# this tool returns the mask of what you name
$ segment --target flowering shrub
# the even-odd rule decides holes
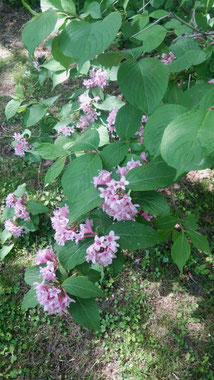
[[[112,266],[114,273],[118,273],[123,268],[123,250],[141,250],[169,240],[172,241],[171,256],[181,273],[190,255],[190,243],[210,255],[209,244],[206,237],[196,231],[198,227],[195,215],[186,216],[174,211],[162,196],[159,190],[177,183],[188,171],[204,169],[213,165],[214,149],[214,113],[213,108],[214,90],[211,85],[214,69],[214,48],[212,44],[212,6],[202,1],[197,3],[194,10],[200,14],[203,20],[181,15],[171,1],[149,1],[141,9],[138,2],[85,2],[84,8],[77,11],[74,1],[41,0],[42,13],[36,15],[25,26],[22,33],[23,42],[38,73],[40,84],[50,75],[55,86],[70,77],[82,78],[82,87],[72,94],[68,103],[61,110],[50,126],[47,141],[43,135],[43,128],[48,119],[47,113],[58,97],[27,103],[22,88],[17,88],[16,95],[6,106],[6,115],[8,119],[18,112],[24,112],[25,127],[29,128],[40,123],[41,130],[36,140],[29,136],[27,141],[22,135],[14,136],[17,144],[14,150],[22,157],[25,151],[33,158],[54,160],[43,181],[46,186],[62,174],[61,180],[65,201],[53,214],[51,218],[55,242],[54,249],[48,248],[37,253],[34,266],[27,269],[24,280],[32,287],[23,300],[23,308],[32,307],[39,303],[50,313],[69,312],[74,319],[86,328],[99,329],[99,311],[95,298],[103,295],[98,284],[101,267]],[[25,207],[25,200],[18,200],[16,194],[7,197],[7,206],[14,208],[14,218],[23,219],[27,224],[30,210]],[[42,64],[38,65],[34,54],[35,48],[54,32],[54,36],[51,46],[51,56]],[[15,221],[9,219],[5,224],[6,229],[16,235],[24,233],[16,230]],[[192,13],[188,2],[181,2],[187,14]],[[114,81],[114,96],[110,91]],[[203,69],[205,64],[207,68],[206,74]],[[53,130],[57,131],[57,138]]]

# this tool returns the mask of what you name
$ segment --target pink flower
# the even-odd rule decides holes
[[[55,254],[51,246],[50,248],[46,248],[42,250],[40,248],[38,251],[35,258],[35,265],[46,264],[48,260],[49,261],[52,260],[50,261],[58,262],[57,256]]]
[[[141,211],[140,210],[140,214],[145,220],[150,221],[152,218],[152,216],[151,216],[145,212]]]
[[[144,152],[142,152],[140,156],[141,160],[145,162],[146,163],[148,163],[147,156],[148,154]]]
[[[92,99],[91,96],[90,98],[88,94],[84,93],[80,95],[78,99],[79,99],[80,103],[80,107],[83,111],[83,112],[87,113],[89,110],[90,112]]]
[[[55,281],[56,275],[56,269],[55,267],[56,265],[57,264],[51,261],[47,261],[45,267],[40,267],[40,272],[43,278],[43,281]]]
[[[75,131],[73,126],[63,126],[59,127],[57,131],[59,135],[60,134],[63,134],[65,136],[70,136]]]
[[[176,59],[176,58],[172,52],[169,52],[169,54],[164,53],[161,55],[162,59],[161,61],[164,65],[168,65],[169,64],[175,59]]]
[[[33,65],[35,69],[39,72],[41,72],[41,69],[38,61],[33,61]]]
[[[13,193],[12,193],[8,194],[8,195],[6,199],[6,206],[9,207],[14,207],[17,200],[17,199]]]
[[[94,243],[88,247],[86,251],[87,255],[86,257],[86,261],[89,262],[91,261],[93,264],[97,263],[100,265],[109,266],[112,262],[113,258],[117,258],[116,257],[115,253],[117,252],[119,246],[120,245],[116,243],[116,240],[120,239],[120,237],[114,235],[114,231],[110,231],[109,235],[98,237],[97,235],[95,236]]]
[[[25,234],[26,233],[28,232],[26,231],[21,227],[17,225],[10,219],[9,219],[5,221],[4,225],[6,230],[10,232],[11,232],[14,237],[19,237]]]
[[[26,201],[22,198],[18,198],[14,206],[15,214],[16,217],[19,218],[26,220],[30,220],[30,216],[29,213],[23,203]]]
[[[15,133],[13,136],[15,140],[17,143],[14,149],[15,150],[15,154],[22,157],[25,156],[25,152],[23,151],[31,149],[32,147],[23,136],[19,133]]]
[[[97,177],[93,177],[93,183],[96,188],[99,185],[107,185],[107,183],[111,181],[111,177],[110,176],[112,172],[110,172],[106,170],[101,170],[100,169],[99,174]]]
[[[71,302],[76,302],[68,296],[64,289],[60,289],[49,284],[35,282],[34,287],[36,292],[36,296],[39,303],[44,307],[44,311],[48,311],[50,315],[51,314],[60,314],[63,312],[67,312],[67,308]]]
[[[116,117],[118,110],[117,108],[113,109],[109,114],[108,119],[107,117],[108,128],[110,132],[114,132],[116,131],[115,126]]]
[[[212,79],[207,82],[210,84],[214,84],[214,79]]]
[[[102,89],[102,91],[107,84],[107,71],[105,70],[97,69],[97,71],[94,67],[90,72],[90,79],[86,80],[83,81],[83,85],[87,88],[96,87],[96,86]]]

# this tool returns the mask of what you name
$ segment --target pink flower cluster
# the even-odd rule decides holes
[[[15,140],[17,143],[14,149],[15,150],[15,154],[22,157],[25,156],[25,152],[23,151],[31,149],[32,147],[22,135],[23,134],[17,133],[16,132],[13,136]]]
[[[36,292],[36,296],[39,303],[39,304],[43,306],[45,311],[49,312],[49,314],[59,314],[63,312],[67,312],[67,308],[71,302],[76,302],[68,296],[64,289],[60,288],[58,288],[49,284],[35,282],[34,287]]]
[[[7,219],[4,224],[5,228],[7,231],[11,232],[11,234],[15,237],[19,237],[27,233],[26,229],[25,231],[21,226],[19,226],[14,222],[10,219]]]
[[[138,212],[137,208],[140,205],[133,205],[131,198],[125,192],[125,186],[130,183],[126,180],[123,173],[123,168],[117,168],[121,176],[120,180],[118,181],[111,179],[111,172],[104,170],[100,170],[98,177],[93,177],[93,182],[95,187],[102,185],[106,186],[105,188],[101,187],[97,187],[100,192],[100,197],[105,199],[102,204],[102,210],[110,216],[119,221],[124,220],[134,220]]]
[[[65,126],[60,126],[57,131],[59,135],[60,134],[61,134],[65,136],[69,136],[74,133],[75,130],[73,126],[67,126],[63,125]]]
[[[26,201],[26,200],[24,197],[18,198],[17,199],[13,193],[11,193],[7,196],[6,201],[6,206],[9,207],[13,207],[15,211],[15,216],[18,218],[26,220],[30,220],[30,216],[28,211],[27,210],[25,205]]]
[[[86,80],[83,81],[83,84],[86,88],[97,87],[101,88],[103,90],[104,88],[107,84],[107,72],[106,70],[98,69],[93,68],[90,72],[90,79]]]
[[[107,117],[108,128],[110,132],[116,132],[115,125],[116,117],[118,110],[119,109],[115,108],[109,113],[108,119]]]
[[[34,62],[33,60],[33,65],[35,69],[39,72],[41,72],[41,69],[38,61],[36,59]]]
[[[93,99],[88,96],[89,95],[84,93],[79,96],[80,106],[80,107],[84,113],[84,115],[81,115],[79,121],[76,127],[81,129],[81,132],[84,132],[88,126],[92,123],[97,119],[98,115],[95,109],[92,108],[92,101],[97,101],[97,97]]]
[[[86,237],[93,235],[94,235],[93,229],[92,231],[93,221],[88,219],[87,219],[84,224],[80,224],[78,229],[77,230],[77,226],[73,226],[69,225],[69,220],[68,216],[69,212],[69,209],[67,205],[63,206],[65,207],[58,208],[58,209],[54,211],[54,215],[51,219],[53,229],[55,230],[55,234],[54,237],[55,239],[58,244],[64,246],[66,242],[70,240],[73,241],[75,240],[75,243],[78,244],[79,240],[81,240]]]
[[[56,278],[56,271],[58,267],[59,263],[57,257],[51,247],[38,251],[35,260],[35,264],[38,265],[43,264],[47,265],[44,267],[40,267],[40,272],[43,278],[42,283],[35,282],[34,285],[38,302],[43,306],[45,311],[47,311],[51,314],[57,314],[62,312],[66,312],[70,302],[76,302],[68,296],[64,289],[56,287],[58,284]],[[49,281],[54,282],[56,286],[54,286],[51,284],[45,284],[45,281]]]
[[[87,255],[86,257],[86,261],[89,262],[91,261],[93,264],[97,263],[100,265],[108,266],[108,265],[112,264],[112,260],[116,257],[115,253],[117,252],[119,246],[120,245],[116,243],[116,240],[120,239],[120,237],[114,235],[114,231],[110,231],[109,235],[98,237],[96,234],[94,241],[94,243],[88,247],[86,251]]]
[[[141,123],[142,123],[140,126],[140,127],[136,133],[134,134],[137,136],[139,136],[139,142],[143,144],[143,136],[144,126],[145,128],[144,124],[148,121],[148,117],[149,116],[143,115],[141,119]]]
[[[175,59],[176,59],[175,55],[171,52],[169,52],[169,54],[164,53],[160,56],[162,57],[161,61],[164,65],[168,65],[169,64]]]

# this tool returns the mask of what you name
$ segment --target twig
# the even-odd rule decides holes
[[[171,17],[174,18],[182,23],[193,30],[199,33],[205,34],[206,32],[201,31],[201,30],[196,27],[191,25],[192,24],[189,24],[181,18],[173,13],[172,12]]]
[[[171,17],[170,14],[168,15],[163,16],[148,26],[142,30],[132,35],[130,38],[136,37],[138,35],[147,30],[153,26],[157,24],[163,19]]]
[[[28,4],[23,0],[21,0],[24,7],[34,16],[38,16],[40,14],[32,10],[32,8],[28,5],[30,4]]]
[[[151,0],[149,1],[144,5],[143,6],[143,7],[138,10],[137,13],[138,13],[145,9],[147,6],[148,5],[150,4]]]
[[[193,75],[190,74],[188,78],[188,91],[190,89],[191,77]]]

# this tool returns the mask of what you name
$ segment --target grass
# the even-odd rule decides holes
[[[21,310],[21,302],[28,288],[24,281],[24,269],[32,263],[36,249],[49,243],[52,235],[49,218],[44,216],[41,222],[41,230],[18,240],[14,248],[4,262],[0,262],[0,379],[42,379],[102,380],[106,379],[121,380],[191,379],[210,380],[214,379],[214,339],[213,335],[214,323],[213,311],[214,303],[214,286],[213,258],[194,249],[182,277],[178,272],[171,260],[169,245],[163,244],[153,249],[126,253],[124,272],[113,279],[108,269],[102,286],[108,297],[100,302],[101,314],[101,331],[95,333],[86,330],[75,324],[71,318],[66,316],[58,317],[50,316],[38,308],[25,312]],[[7,137],[12,131],[20,131],[23,121],[21,113],[8,124],[4,117],[4,108],[9,98],[7,93],[14,93],[14,84],[23,83],[29,97],[48,97],[51,90],[51,83],[47,82],[46,86],[37,86],[37,74],[29,68],[23,48],[19,47],[18,51],[11,48],[0,63],[1,78],[7,78],[10,85],[1,97],[0,116],[2,120],[2,126],[0,143],[2,152],[0,185],[2,200],[20,184],[26,182],[31,196],[42,201],[53,209],[62,198],[60,186],[56,183],[53,187],[44,190],[41,179],[46,169],[41,167],[41,177],[38,177],[38,164],[15,157]],[[172,192],[168,192],[167,197],[181,213],[199,213],[201,231],[212,238],[212,218],[213,196],[211,192],[214,180],[211,177],[194,181],[190,178],[185,180]],[[16,31],[12,26],[5,38],[4,49],[6,53],[9,38],[15,38]],[[71,93],[73,86],[66,85],[61,87],[64,98]],[[12,20],[13,10],[9,10],[8,17]],[[57,88],[52,96],[61,91]]]

